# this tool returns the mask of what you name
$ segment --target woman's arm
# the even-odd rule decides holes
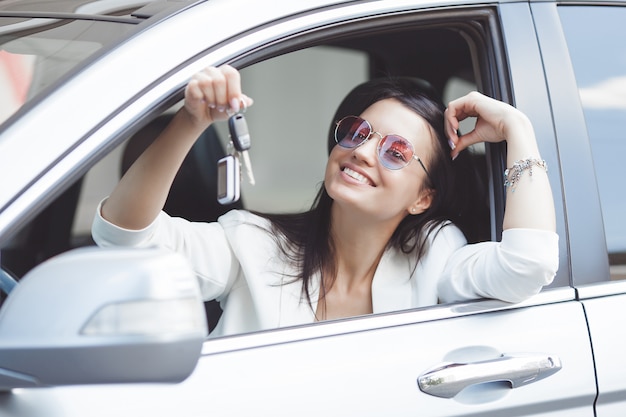
[[[242,94],[239,72],[228,65],[218,68],[210,67],[195,75],[185,88],[185,104],[177,113],[169,125],[135,162],[122,178],[102,207],[101,214],[106,220],[123,228],[135,230],[142,229],[152,223],[163,207],[173,181],[185,157],[201,133],[213,122],[227,118],[227,108],[237,112],[242,102],[247,106],[252,105],[252,100]]]
[[[513,183],[508,187],[506,195],[506,206],[503,224],[504,230],[516,228],[528,228],[555,231],[556,227],[555,212],[553,198],[546,170],[541,164],[542,163],[533,128],[528,118],[520,111],[509,105],[476,92],[471,93],[451,102],[445,113],[446,129],[453,149],[451,155],[453,159],[462,150],[472,144],[480,142],[499,142],[505,140],[507,144],[507,166],[510,170],[508,179]],[[468,117],[477,117],[475,129],[459,138],[457,134],[459,122]],[[532,168],[532,177],[531,170],[524,166],[528,160]],[[522,164],[522,169],[515,168],[515,163]],[[516,173],[520,174],[518,178],[514,178]]]

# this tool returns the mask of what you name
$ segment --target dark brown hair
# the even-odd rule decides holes
[[[335,144],[334,133],[335,122],[349,115],[359,115],[373,104],[381,100],[393,98],[426,120],[434,133],[434,153],[426,162],[429,172],[429,187],[434,191],[431,206],[423,214],[405,216],[388,242],[388,247],[394,247],[407,254],[416,253],[415,265],[427,252],[426,236],[452,221],[464,232],[469,241],[478,241],[485,237],[485,231],[475,227],[483,222],[488,214],[485,204],[484,193],[470,154],[465,150],[453,162],[450,156],[450,150],[444,130],[443,106],[433,89],[423,80],[404,77],[371,80],[355,87],[339,105],[329,129],[328,140],[329,153]],[[336,274],[334,250],[330,232],[332,199],[322,186],[310,210],[302,213],[292,214],[260,214],[271,221],[273,232],[286,261],[296,265],[299,272],[293,279],[302,281],[303,298],[310,304],[311,279],[316,273],[327,274],[332,278]],[[319,297],[324,296],[326,280],[322,279]]]

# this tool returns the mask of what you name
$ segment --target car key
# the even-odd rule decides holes
[[[248,152],[250,148],[251,144],[247,123],[243,114],[239,112],[229,118],[229,129],[230,135],[233,145],[242,157],[244,167],[250,184],[254,186],[255,182],[250,159]]]
[[[217,186],[217,198],[219,203],[223,205],[231,204],[239,200],[240,196],[240,165],[239,158],[235,155],[229,154],[218,161],[217,170],[218,181]]]

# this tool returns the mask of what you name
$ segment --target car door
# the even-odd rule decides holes
[[[626,83],[626,49],[621,41],[626,33],[621,23],[626,16],[626,6],[622,4],[584,6],[567,2],[560,4],[532,5],[540,37],[557,126],[566,189],[572,257],[572,275],[588,319],[596,366],[599,394],[596,406],[597,416],[617,416],[623,414],[626,389],[622,371],[626,365],[622,356],[625,335],[617,319],[623,315],[626,289],[624,279],[626,236],[623,218],[626,202],[622,187],[621,156],[625,150],[623,127],[626,105],[624,90]]]
[[[281,347],[279,354],[260,373],[244,371],[249,388],[261,383],[269,373],[274,375],[271,381],[284,380],[283,373],[273,370],[286,359],[290,375],[302,375],[292,381],[295,390],[306,393],[274,396],[267,390],[250,402],[281,414],[263,398],[273,398],[269,403],[285,401],[288,409],[294,408],[305,414],[319,413],[369,415],[411,415],[418,412],[430,415],[592,415],[595,395],[593,361],[583,306],[574,299],[574,294],[568,285],[567,239],[561,239],[562,266],[554,285],[535,299],[517,307],[488,301],[430,308],[412,312],[401,312],[374,318],[351,320],[319,327],[323,333],[312,340],[292,340]],[[495,12],[487,22],[495,23],[499,19],[503,24],[473,45],[482,50],[473,58],[484,68],[475,76],[478,87],[517,104],[532,118],[541,141],[542,154],[552,166],[558,166],[558,156],[545,84],[536,82],[543,77],[538,45],[527,41],[534,28],[528,5],[506,5],[488,11]],[[480,379],[481,366],[508,366],[490,361],[517,356],[512,350],[532,355],[546,350],[559,351],[553,358],[559,358],[562,370],[524,387],[528,395],[510,385],[511,376]],[[426,377],[429,371],[441,369],[452,362],[462,375],[464,368],[475,370],[478,383],[461,390],[447,393],[446,398],[426,393],[427,389],[418,383],[433,380],[445,384],[443,375]],[[449,18],[449,26],[454,27],[455,18],[438,9],[441,14],[415,13],[413,20],[427,27],[430,22],[425,16],[435,19]],[[556,169],[552,177],[557,209],[563,212],[559,173]],[[256,361],[251,350],[244,365],[233,354],[232,361],[244,369]],[[321,329],[331,329],[333,325],[346,327],[345,333],[330,335]],[[218,360],[224,350],[213,350],[217,344],[210,347],[210,361]],[[563,217],[559,216],[559,232],[563,237],[566,228]],[[276,348],[274,344],[257,350],[268,354]],[[365,332],[348,327],[359,323],[366,325]],[[567,377],[564,372],[566,363],[576,368]],[[239,373],[231,379],[233,385],[242,383]],[[312,371],[310,360],[300,362],[301,357],[315,357]],[[380,18],[379,24],[391,26],[393,21]],[[310,386],[319,402],[309,400]],[[381,320],[382,328],[369,327],[376,320]],[[472,10],[468,10],[465,19],[476,18]],[[368,26],[372,31],[376,22],[369,20]],[[409,319],[406,325],[392,321]],[[500,55],[500,48],[506,49],[507,56]],[[451,377],[457,381],[462,379],[461,374]],[[305,402],[307,408],[297,408]],[[417,350],[419,358],[412,356]]]
[[[127,136],[129,132],[180,97],[183,81],[201,67],[229,62],[250,71],[276,57],[314,46],[349,48],[365,38],[368,45],[377,40],[454,33],[464,40],[474,87],[516,105],[528,114],[535,126],[542,153],[551,167],[550,178],[555,193],[562,263],[554,284],[532,299],[516,305],[488,300],[436,306],[207,340],[194,373],[181,384],[81,386],[18,390],[0,395],[0,405],[7,416],[69,416],[264,415],[360,415],[499,416],[504,415],[593,416],[596,387],[593,358],[583,303],[576,300],[574,289],[569,285],[570,267],[558,154],[541,58],[529,4],[509,3],[485,7],[468,4],[428,5],[405,2],[362,2],[313,11],[248,31],[220,45],[222,49],[210,48],[162,76],[90,132],[88,140],[100,141],[86,158],[80,145],[68,151],[63,160],[91,164]],[[493,240],[499,237],[502,214],[502,150],[495,147],[485,150],[484,160],[491,202],[488,232]],[[456,56],[449,62],[412,75],[433,77],[436,85],[447,87],[453,73],[438,81],[437,76],[456,62]],[[393,43],[386,62],[400,62],[388,68],[402,68],[407,57],[403,44]],[[276,112],[283,118],[297,117],[304,107],[285,105]],[[190,9],[176,17],[180,20],[195,13],[193,21],[200,20],[202,10]],[[264,166],[262,153],[251,154],[255,168]],[[235,7],[221,6],[222,19],[237,11]],[[361,76],[370,76],[368,67],[377,68],[369,57]],[[442,61],[451,55],[444,49],[434,48]],[[335,69],[336,61],[320,59],[319,64]],[[307,72],[301,82],[317,85]],[[422,66],[426,55],[411,58]],[[316,82],[322,83],[327,74],[318,72]],[[252,130],[254,126],[253,110],[249,111]],[[217,19],[207,12],[206,20]],[[458,45],[456,37],[448,46]]]
[[[495,302],[482,302],[331,323],[207,341],[195,372],[184,382],[174,385],[112,385],[20,390],[9,400],[6,395],[0,396],[0,404],[12,404],[8,416],[51,416],[89,415],[94,416],[178,415],[195,416],[217,414],[228,416],[254,415],[303,416],[325,415],[400,416],[424,415],[433,416],[517,415],[592,416],[595,393],[591,354],[581,305],[567,302],[541,304],[535,299],[533,305],[511,308]],[[455,393],[460,386],[455,387],[443,397],[430,395],[420,390],[418,380],[434,368],[451,363],[456,364],[449,376],[453,378],[471,377],[473,381],[485,381]],[[543,379],[537,373],[541,361],[550,358],[543,367],[562,366],[559,371]],[[511,388],[509,378],[514,378],[515,388]]]

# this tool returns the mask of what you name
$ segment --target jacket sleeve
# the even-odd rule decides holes
[[[197,276],[201,291],[205,300],[220,298],[227,291],[239,274],[240,266],[232,250],[222,226],[218,222],[210,223],[190,222],[184,219],[171,217],[164,212],[160,213],[153,223],[141,230],[130,230],[119,227],[109,222],[101,216],[101,203],[98,208],[92,226],[92,236],[96,244],[101,247],[122,246],[131,248],[162,247],[183,254],[191,264]]]
[[[509,229],[504,231],[501,242],[484,242],[466,245],[453,252],[448,260],[438,284],[438,294],[441,302],[451,302],[481,298],[491,298],[513,303],[520,302],[540,292],[542,287],[551,283],[558,269],[558,235],[554,232],[532,229]]]

